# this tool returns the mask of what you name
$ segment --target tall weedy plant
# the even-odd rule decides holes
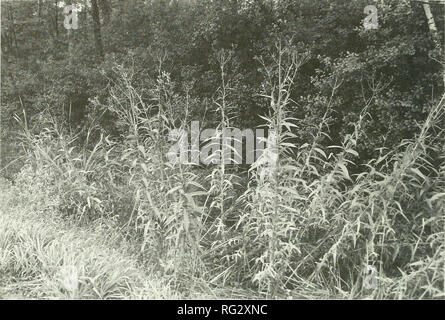
[[[228,75],[228,71],[232,64],[232,51],[221,50],[215,53],[215,57],[218,64],[221,78],[221,85],[217,93],[217,97],[215,100],[216,110],[219,116],[219,122],[213,135],[206,140],[207,147],[211,147],[214,151],[208,160],[215,165],[206,178],[210,184],[207,196],[206,202],[208,209],[206,240],[208,247],[207,255],[211,255],[213,261],[218,260],[212,273],[211,283],[216,283],[221,280],[223,286],[233,273],[236,262],[236,258],[233,254],[232,249],[234,239],[228,224],[227,218],[233,213],[233,205],[237,199],[234,190],[238,178],[231,169],[238,164],[236,160],[242,157],[237,149],[231,144],[236,143],[242,143],[242,141],[236,141],[237,137],[232,137],[228,134],[234,129],[231,125],[231,120],[233,119],[235,106],[231,103],[230,99],[233,89],[231,86],[231,80]]]
[[[123,144],[119,161],[123,169],[121,178],[125,182],[133,206],[128,215],[128,224],[135,228],[135,234],[141,244],[141,253],[144,260],[158,266],[160,271],[178,280],[182,273],[200,273],[199,245],[201,228],[201,210],[195,198],[203,195],[202,191],[203,187],[197,182],[198,176],[191,171],[189,166],[180,162],[171,162],[168,155],[171,147],[171,138],[184,139],[182,135],[176,136],[185,128],[189,110],[188,97],[183,98],[173,90],[175,86],[168,73],[162,71],[162,57],[160,57],[159,70],[157,79],[150,82],[151,86],[148,91],[148,96],[142,98],[141,89],[134,86],[131,77],[135,70],[118,67],[119,79],[112,88],[107,108],[117,115],[123,128]],[[153,103],[146,103],[147,98]],[[187,103],[184,109],[183,100]]]
[[[292,159],[291,155],[297,147],[291,140],[296,137],[292,132],[292,128],[296,127],[295,119],[290,117],[288,109],[292,102],[290,95],[299,68],[308,57],[307,53],[299,54],[298,49],[287,42],[279,41],[275,46],[270,54],[270,61],[258,58],[264,70],[263,96],[269,104],[269,114],[262,117],[265,121],[268,132],[267,145],[262,155],[253,165],[250,170],[251,178],[248,189],[244,196],[247,207],[239,222],[237,227],[242,228],[244,241],[245,266],[253,276],[253,281],[258,283],[261,290],[266,292],[268,296],[274,296],[279,288],[283,288],[286,274],[289,273],[289,263],[299,250],[299,245],[292,240],[296,230],[295,218],[297,213],[293,206],[294,192],[292,182],[288,179],[293,175]]]

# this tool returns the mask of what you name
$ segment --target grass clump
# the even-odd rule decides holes
[[[70,225],[61,215],[54,212],[38,211],[25,204],[16,205],[17,189],[3,181],[1,185],[0,218],[0,298],[5,299],[150,299],[174,299],[179,297],[168,285],[139,266],[137,259],[129,254],[132,250],[129,243],[120,238],[117,233],[111,234],[105,226],[96,222],[87,228]],[[63,270],[73,265],[77,271],[78,287],[72,290],[65,284],[68,280],[63,274]]]

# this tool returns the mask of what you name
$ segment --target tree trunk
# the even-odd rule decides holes
[[[443,79],[444,89],[445,87],[445,51],[441,44],[441,40],[438,32],[432,12],[430,6],[429,1],[426,1],[423,5],[424,10],[427,20],[429,29],[431,33],[436,46],[440,51],[442,55],[442,65],[444,70],[443,71]]]
[[[73,46],[72,31],[71,29],[67,29],[68,45],[68,57],[69,65],[71,66],[73,62]],[[67,5],[72,5],[72,1],[70,0],[68,0],[67,3]]]
[[[12,37],[13,42],[14,40],[15,50],[15,56],[17,62],[18,56],[18,45],[16,32],[14,16],[14,12],[12,7],[9,7],[8,13],[10,22],[10,26]]]
[[[427,19],[429,29],[433,37],[436,44],[436,45],[440,45],[440,41],[437,29],[435,22],[430,6],[428,2],[424,3],[423,4],[424,11]]]
[[[42,0],[38,0],[38,16],[39,22],[40,24],[41,14]]]
[[[111,14],[112,9],[110,0],[99,0],[99,5],[100,9],[103,14],[103,23],[105,24],[109,22]]]
[[[55,35],[57,38],[59,33],[58,28],[58,11],[57,0],[54,0],[54,23]]]
[[[92,13],[93,23],[93,30],[96,46],[97,51],[100,57],[104,57],[102,40],[101,33],[101,29],[99,11],[97,0],[91,0]]]

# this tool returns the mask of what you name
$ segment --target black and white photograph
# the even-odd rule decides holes
[[[279,301],[338,300],[445,300],[445,0],[1,0],[0,227],[0,300],[132,300],[176,302],[164,310],[179,319],[255,315],[274,320]],[[200,301],[233,301],[210,305]]]

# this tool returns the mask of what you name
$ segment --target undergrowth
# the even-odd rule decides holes
[[[106,223],[97,221],[86,228],[73,225],[57,212],[42,209],[38,210],[22,202],[16,188],[3,180],[1,184],[0,229],[0,299],[176,299],[181,297],[163,279],[159,279],[142,268],[135,257],[130,254],[132,246],[116,233],[111,233]],[[77,288],[75,289],[66,284],[69,280],[64,270],[73,267],[77,270]]]

